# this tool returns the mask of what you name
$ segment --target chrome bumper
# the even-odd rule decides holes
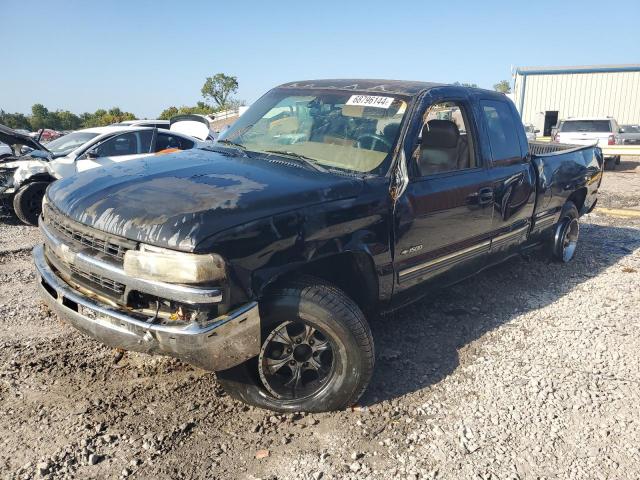
[[[124,311],[115,309],[79,293],[56,275],[48,263],[42,244],[34,247],[33,254],[36,268],[40,277],[39,288],[45,302],[59,316],[81,331],[112,347],[145,353],[170,355],[207,370],[222,370],[230,368],[258,355],[260,347],[260,320],[257,302],[253,302],[215,319],[208,325],[203,327],[193,324],[186,326],[171,326],[150,324],[127,315]]]

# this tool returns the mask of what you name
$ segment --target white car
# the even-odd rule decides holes
[[[582,145],[592,145],[596,144],[601,147],[606,146],[617,145],[621,143],[621,130],[615,119],[611,117],[571,118],[561,121],[551,142],[560,143]],[[620,156],[605,156],[605,160],[613,167],[620,163]]]
[[[176,124],[169,130],[144,127],[110,126],[85,129],[70,133],[43,146],[35,140],[16,133],[12,130],[5,127],[0,128],[0,140],[17,146],[22,155],[18,157],[10,157],[0,164],[0,197],[5,205],[13,209],[17,217],[25,223],[35,225],[41,210],[42,198],[47,186],[55,180],[94,168],[118,162],[156,155],[161,152],[169,152],[207,146],[211,143],[207,139],[209,131],[208,125],[190,125],[189,132],[199,136],[191,136],[174,130],[181,128],[186,131],[185,124]]]
[[[132,127],[136,126],[140,127],[143,126],[174,130],[201,138],[201,130],[204,123],[209,129],[206,139],[212,141],[216,139],[216,133],[212,131],[210,125],[211,119],[207,116],[196,114],[185,114],[172,117],[171,120],[150,119],[142,120],[128,120],[113,124],[110,126],[125,126]]]
[[[170,120],[149,119],[144,120],[129,120],[115,123],[110,126],[126,126],[130,127],[137,126],[142,126],[159,128],[168,129],[170,128]]]

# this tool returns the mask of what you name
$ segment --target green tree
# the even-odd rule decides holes
[[[55,111],[56,116],[57,114],[59,127],[62,130],[74,130],[79,129],[82,125],[82,119],[77,115],[71,112],[67,111]]]
[[[215,102],[218,107],[222,108],[227,106],[230,99],[230,95],[237,92],[238,88],[238,84],[237,77],[233,76],[229,76],[223,73],[218,73],[211,77],[207,77],[205,82],[201,90],[202,95],[205,99],[210,98]]]
[[[31,128],[35,131],[44,128],[48,128],[49,112],[45,106],[41,104],[34,104],[31,109],[32,114],[30,120]]]
[[[0,109],[0,124],[4,125],[10,128],[17,129],[22,129],[31,130],[31,125],[28,118],[24,114],[20,113],[9,113],[4,111]]]
[[[167,120],[174,116],[178,114],[179,110],[174,106],[172,106],[167,108],[161,112],[158,118],[161,119]]]
[[[85,112],[80,116],[82,123],[82,127],[86,128],[104,126],[128,120],[134,120],[137,118],[132,112],[124,112],[118,107],[114,107],[108,110],[103,109],[99,109],[92,113]]]
[[[169,119],[174,116],[184,114],[193,114],[208,115],[214,113],[220,109],[220,107],[214,107],[210,105],[205,102],[200,101],[194,106],[182,106],[178,108],[174,106],[169,107],[161,112],[158,118],[161,119]]]
[[[495,91],[507,94],[507,93],[511,93],[511,88],[510,84],[508,80],[502,80],[492,86],[493,87]]]

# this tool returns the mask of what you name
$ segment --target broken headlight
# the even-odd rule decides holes
[[[197,254],[185,253],[141,244],[140,250],[128,250],[124,256],[124,270],[126,274],[134,277],[171,283],[201,283],[220,280],[226,277],[224,260],[217,254]]]

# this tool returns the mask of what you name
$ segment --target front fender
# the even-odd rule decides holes
[[[38,175],[50,175],[48,171],[46,162],[38,160],[29,160],[25,161],[15,162],[19,164],[13,176],[14,184],[14,188],[17,189],[34,177]]]
[[[255,221],[216,234],[198,246],[196,250],[218,253],[226,259],[233,305],[259,298],[267,286],[283,276],[313,263],[347,253],[359,255],[372,266],[376,275],[391,264],[389,245],[389,217],[384,202],[375,203],[363,202],[353,198],[329,202]]]

